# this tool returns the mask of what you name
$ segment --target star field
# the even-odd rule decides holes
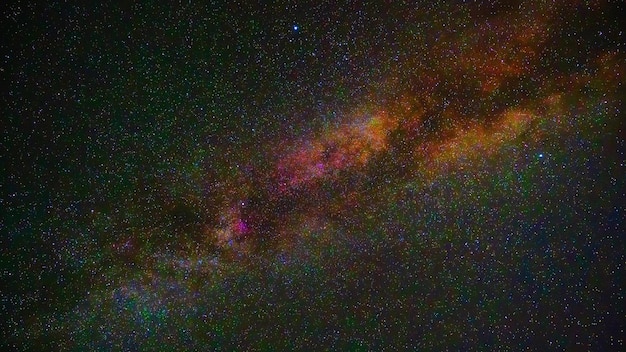
[[[624,271],[626,128],[623,109],[625,58],[620,1],[529,1],[257,2],[243,1],[196,3],[191,1],[172,5],[140,3],[126,5],[17,2],[3,6],[2,76],[5,82],[1,136],[1,344],[5,350],[355,350],[623,350],[624,341]]]

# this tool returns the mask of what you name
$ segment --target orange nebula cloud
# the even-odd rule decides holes
[[[388,146],[388,134],[397,128],[398,124],[397,120],[383,110],[369,117],[356,119],[351,123],[339,127],[310,142],[282,158],[278,164],[276,172],[280,191],[284,192],[299,185],[312,180],[331,175],[338,170],[365,165],[375,153],[385,150]]]

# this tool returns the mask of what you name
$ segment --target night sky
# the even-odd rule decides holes
[[[626,121],[624,110],[626,59],[622,1],[277,1],[185,2],[170,6],[158,1],[124,5],[17,2],[2,5],[2,111],[0,135],[0,350],[222,350],[326,350],[349,351],[441,350],[622,350],[625,341],[624,283],[626,243]]]

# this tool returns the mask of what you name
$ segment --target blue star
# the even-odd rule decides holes
[[[293,29],[294,31],[298,31],[299,30],[299,26],[297,25],[293,25]]]

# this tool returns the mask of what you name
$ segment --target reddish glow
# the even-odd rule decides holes
[[[245,221],[243,219],[239,219],[235,227],[235,230],[241,235],[246,234],[249,230],[249,228]]]
[[[385,150],[388,146],[387,138],[389,133],[398,127],[397,120],[389,116],[386,112],[382,111],[372,117],[356,119],[351,123],[346,124],[326,133],[321,137],[312,141],[288,154],[280,160],[276,168],[276,177],[279,191],[284,192],[310,181],[324,177],[332,177],[333,171],[359,166],[364,166],[375,153]]]

